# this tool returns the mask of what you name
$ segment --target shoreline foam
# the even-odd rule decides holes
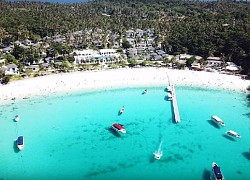
[[[59,93],[79,91],[88,91],[92,90],[105,89],[147,86],[167,86],[169,82],[168,77],[172,84],[179,86],[201,87],[206,88],[214,88],[237,91],[245,92],[250,83],[250,81],[241,79],[239,76],[230,75],[200,71],[182,70],[176,70],[164,68],[137,68],[131,69],[127,69],[104,70],[98,71],[90,71],[69,73],[57,74],[27,79],[11,82],[6,85],[0,86],[0,102],[8,101],[12,99],[23,99],[27,98],[47,95],[51,95]]]

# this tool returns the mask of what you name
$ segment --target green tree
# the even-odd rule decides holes
[[[196,60],[194,56],[191,57],[186,60],[186,65],[187,67],[191,67],[192,63]]]
[[[11,64],[12,63],[17,64],[18,62],[15,57],[11,54],[8,54],[4,55],[4,57],[6,60],[7,61],[6,64]]]
[[[132,47],[128,41],[124,39],[123,39],[122,43],[122,47],[125,49],[131,48]]]
[[[8,84],[11,78],[11,76],[7,75],[3,77],[2,80],[3,85],[4,84]]]
[[[128,62],[130,65],[130,66],[134,67],[139,64],[135,59],[130,58],[129,57]]]

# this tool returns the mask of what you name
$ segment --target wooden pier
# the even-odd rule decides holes
[[[169,92],[170,90],[172,97],[170,98],[172,102],[172,105],[174,113],[174,118],[176,123],[180,123],[181,122],[178,108],[176,96],[174,85],[173,86],[168,75],[168,73],[166,73],[168,81],[169,86],[167,88]]]
[[[174,114],[175,121],[176,123],[180,123],[181,119],[180,121],[180,117],[177,103],[176,95],[174,86],[171,86],[172,99],[172,103]]]

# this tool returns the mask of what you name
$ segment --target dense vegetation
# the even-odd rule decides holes
[[[94,2],[65,4],[34,2],[8,2],[0,1],[0,43],[6,44],[15,40],[20,40],[30,38],[37,40],[42,37],[71,32],[87,28],[97,28],[114,31],[122,33],[131,28],[142,28],[140,29],[154,28],[158,35],[157,41],[161,43],[164,50],[170,54],[187,53],[201,56],[205,58],[209,56],[219,56],[226,61],[232,61],[238,65],[241,65],[245,74],[250,73],[250,3],[244,2],[223,1],[221,2],[198,2],[170,0],[98,0]],[[103,15],[104,12],[107,16]]]

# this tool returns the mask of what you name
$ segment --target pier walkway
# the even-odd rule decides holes
[[[181,122],[179,112],[177,101],[175,90],[174,85],[173,86],[169,78],[168,74],[167,73],[168,82],[169,86],[168,87],[170,90],[172,95],[172,99],[171,102],[172,100],[172,105],[174,113],[175,122],[178,123],[180,123]]]
[[[180,121],[180,117],[177,103],[176,95],[174,86],[172,86],[172,92],[171,90],[172,94],[172,103],[174,114],[175,121],[176,123],[180,123],[181,119]]]

